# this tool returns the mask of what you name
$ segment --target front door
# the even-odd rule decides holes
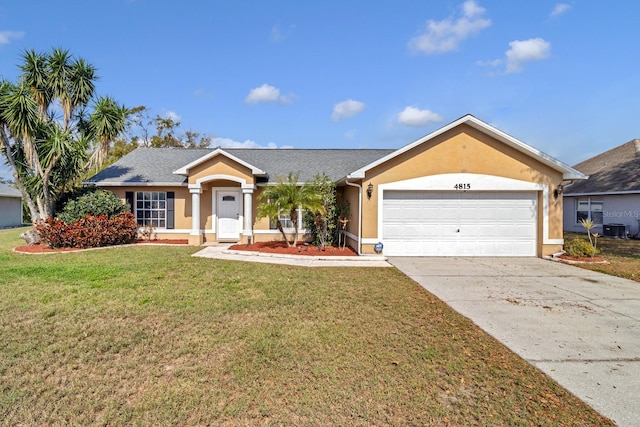
[[[217,230],[217,240],[238,241],[240,238],[240,226],[241,198],[239,192],[227,191],[217,191],[217,215],[218,219]]]

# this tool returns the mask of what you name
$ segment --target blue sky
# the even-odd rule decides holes
[[[100,2],[35,0],[0,2],[0,77],[15,81],[22,51],[32,48],[43,52],[59,46],[97,66],[99,74],[98,95],[109,95],[129,107],[145,105],[154,113],[179,118],[182,128],[213,136],[213,146],[323,148],[399,148],[468,113],[571,165],[640,135],[638,100],[640,96],[640,54],[637,31],[640,2],[629,0],[606,2],[592,0],[546,1],[455,0],[335,1],[213,1],[113,0]],[[0,176],[10,177],[6,166],[2,165]]]

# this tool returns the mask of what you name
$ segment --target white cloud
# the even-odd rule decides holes
[[[541,60],[548,58],[550,56],[551,44],[540,37],[526,40],[516,40],[509,43],[510,49],[506,52],[507,64],[506,73],[516,73],[522,71],[523,65],[527,62]]]
[[[237,141],[230,138],[214,137],[210,143],[210,147],[232,148],[248,148],[271,149],[276,149],[278,148],[277,144],[273,142],[269,142],[266,146],[261,145],[252,140],[248,139],[244,141]],[[286,146],[285,146],[279,148],[290,148],[292,147]]]
[[[494,60],[490,60],[484,61],[480,60],[475,63],[480,66],[496,67],[500,65],[503,61],[500,59],[496,59]]]
[[[480,6],[473,0],[466,0],[462,6],[462,16],[456,19],[448,18],[440,21],[428,20],[426,31],[410,40],[408,45],[413,51],[429,54],[442,53],[456,50],[461,42],[485,28],[491,26],[491,20],[483,18],[485,9]]]
[[[24,32],[16,31],[0,31],[0,45],[4,45],[9,44],[12,40],[13,39],[18,39],[22,38],[25,34]]]
[[[179,122],[181,120],[181,116],[176,113],[176,112],[168,110],[167,109],[164,113],[165,118],[171,119],[171,120],[175,122]]]
[[[346,100],[336,104],[335,103],[332,115],[332,120],[338,121],[344,118],[352,117],[362,111],[366,106],[366,104],[362,102],[350,99]]]
[[[571,5],[566,3],[557,3],[554,8],[550,14],[550,17],[554,18],[559,16],[571,9]]]
[[[284,104],[288,104],[294,101],[296,98],[295,94],[281,95],[279,89],[273,86],[267,84],[263,84],[262,86],[252,89],[245,99],[245,103],[253,104],[271,102],[279,102]]]
[[[435,123],[440,122],[444,119],[440,115],[429,110],[422,110],[412,106],[407,106],[404,110],[398,113],[397,118],[399,124],[406,126],[419,127],[424,126],[430,123]]]

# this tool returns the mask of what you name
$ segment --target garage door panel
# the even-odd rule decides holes
[[[383,241],[385,245],[385,254],[392,256],[396,255],[415,256],[536,256],[537,218],[537,196],[535,192],[439,192],[417,191],[385,191],[383,203]]]

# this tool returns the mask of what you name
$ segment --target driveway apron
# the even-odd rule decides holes
[[[609,417],[621,426],[640,426],[640,283],[538,258],[428,258],[390,257],[389,262],[516,353],[605,416]]]

